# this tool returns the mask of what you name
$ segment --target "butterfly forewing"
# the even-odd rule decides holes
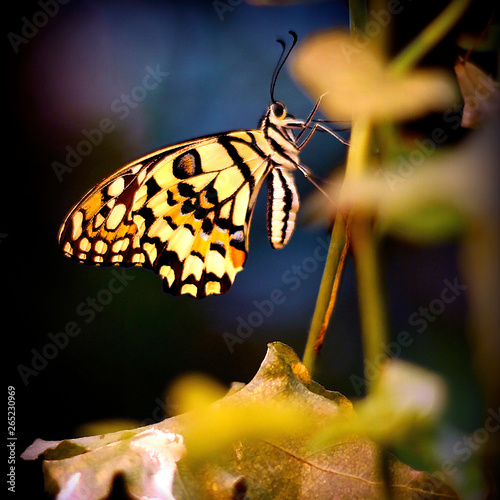
[[[190,294],[198,298],[227,291],[246,261],[250,220],[258,191],[269,170],[269,146],[259,131],[241,131],[197,140],[162,150],[125,167],[92,189],[70,213],[61,229],[59,239],[64,251],[67,256],[88,264],[102,265],[141,266],[151,269],[162,277],[164,290],[174,295]]]

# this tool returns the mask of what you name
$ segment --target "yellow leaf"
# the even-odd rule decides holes
[[[427,243],[454,238],[464,230],[499,218],[498,197],[497,139],[499,127],[493,123],[487,122],[485,127],[473,133],[461,144],[438,153],[425,153],[423,146],[425,140],[429,151],[437,149],[428,138],[420,141],[418,147],[408,153],[399,155],[394,161],[370,166],[363,175],[348,179],[342,184],[338,182],[332,183],[328,193],[331,199],[327,202],[322,195],[316,193],[310,203],[309,212],[333,216],[339,212],[370,216],[377,222],[377,229],[384,233],[416,242]],[[414,165],[411,161],[412,154],[418,152],[419,162]]]
[[[431,112],[444,109],[456,100],[456,90],[450,75],[438,70],[416,70],[402,76],[395,76],[388,70],[388,61],[375,49],[376,43],[361,44],[342,31],[328,31],[314,35],[297,49],[293,62],[293,73],[314,99],[323,94],[322,107],[330,118],[345,121],[361,116],[373,120],[404,120],[413,119]]]
[[[443,411],[446,397],[446,389],[442,380],[436,375],[415,365],[399,360],[388,360],[383,366],[374,391],[369,395],[354,405],[357,414],[357,418],[340,419],[333,425],[323,430],[314,437],[313,446],[322,446],[349,434],[361,434],[366,435],[380,444],[394,445],[434,423]]]
[[[223,397],[228,390],[211,378],[201,373],[190,373],[179,378],[172,386],[169,392],[171,406],[176,409],[176,414],[184,413],[190,411],[197,411],[203,409],[213,402]]]

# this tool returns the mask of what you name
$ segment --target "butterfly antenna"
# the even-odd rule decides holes
[[[270,90],[271,102],[276,102],[274,95],[274,90],[277,78],[283,66],[297,42],[297,36],[295,32],[289,30],[289,34],[294,38],[292,44],[288,50],[285,55],[286,46],[285,42],[281,39],[276,40],[282,47],[282,51],[280,57],[273,73]]]

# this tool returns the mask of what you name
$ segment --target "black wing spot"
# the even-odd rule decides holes
[[[152,209],[146,206],[142,206],[137,212],[138,215],[144,218],[146,226],[149,227],[156,219],[156,217],[153,212]]]
[[[221,242],[215,241],[217,242],[212,242],[210,245],[210,250],[212,250],[216,251],[223,257],[227,256],[226,255],[226,249],[223,243]]]
[[[174,196],[171,190],[168,190],[167,193],[167,202],[169,206],[173,206],[177,204],[177,201]]]
[[[147,193],[148,199],[152,198],[153,196],[162,190],[162,189],[158,184],[154,178],[155,177],[152,177],[145,183],[147,187]]]
[[[181,209],[180,211],[181,215],[187,215],[190,213],[194,212],[197,208],[197,207],[192,201],[188,199],[181,205]]]
[[[172,169],[173,175],[178,179],[187,179],[194,176],[202,173],[201,163],[201,159],[199,154],[196,149],[192,149],[176,157],[173,162]]]
[[[171,216],[167,216],[165,217],[164,218],[165,222],[174,230],[175,230],[179,227],[178,226],[174,221]]]
[[[213,222],[209,219],[207,218],[203,220],[203,221],[201,229],[204,234],[209,235],[212,233],[213,229]]]
[[[230,245],[235,248],[242,251],[246,252],[244,233],[244,229],[243,226],[235,226],[231,232]]]
[[[196,194],[195,189],[191,185],[184,182],[180,182],[177,186],[177,190],[180,196],[187,198],[191,198],[195,197]]]
[[[214,206],[219,204],[219,200],[217,191],[215,188],[215,179],[209,183],[205,188],[202,193],[204,199],[204,203],[210,205],[214,205]]]
[[[231,225],[231,223],[230,219],[224,218],[217,218],[216,223],[217,226],[223,231],[225,231],[229,229]]]
[[[199,252],[195,250],[192,250],[190,254],[190,255],[198,257],[200,260],[204,260],[204,256]]]

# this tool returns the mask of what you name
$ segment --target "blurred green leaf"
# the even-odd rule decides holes
[[[408,154],[401,154],[394,161],[370,166],[363,175],[346,179],[344,183],[332,182],[328,191],[331,200],[327,202],[321,194],[315,194],[309,202],[308,212],[323,217],[328,214],[332,217],[338,212],[356,214],[373,218],[380,232],[423,244],[449,240],[463,236],[472,229],[488,225],[495,226],[498,219],[497,184],[498,171],[494,152],[495,140],[491,133],[497,130],[493,127],[471,133],[470,137],[458,146],[438,152],[429,152],[422,164],[414,165],[407,161]],[[422,152],[422,145],[417,149]]]
[[[323,430],[314,437],[314,442],[318,445],[332,441],[344,435],[353,433],[365,435],[377,442],[391,447],[435,424],[442,412],[446,398],[446,389],[442,380],[436,375],[415,365],[399,360],[388,360],[383,365],[374,390],[365,398],[354,404],[357,417],[346,419],[339,419],[335,424]]]
[[[391,218],[380,221],[379,227],[382,232],[389,233],[397,238],[413,242],[427,244],[450,240],[463,234],[466,225],[463,215],[453,208],[442,204],[437,203],[428,205],[421,207],[417,207],[413,210],[410,209],[400,214],[394,214]]]

